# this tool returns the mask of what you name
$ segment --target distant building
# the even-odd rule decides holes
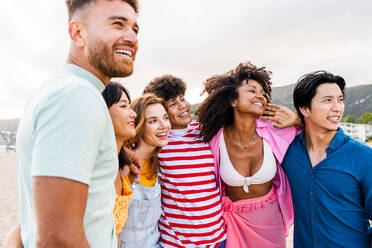
[[[6,148],[6,152],[15,152],[16,150],[16,146],[14,145],[10,145],[8,144]]]
[[[354,139],[355,139],[363,143],[365,143],[368,137],[372,137],[372,124],[363,124],[345,123],[341,123],[341,127],[345,133],[346,134]]]
[[[6,131],[0,131],[0,153],[10,152],[14,152],[15,151],[16,137],[16,132]]]

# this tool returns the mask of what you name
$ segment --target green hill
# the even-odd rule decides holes
[[[345,89],[345,109],[344,116],[350,115],[354,116],[358,120],[363,113],[368,112],[372,112],[372,85],[362,85],[358,86],[350,87]],[[283,105],[290,108],[294,109],[293,104],[292,93],[294,88],[294,84],[282,87],[277,87],[273,88],[272,97],[272,101],[274,104]]]
[[[363,85],[346,88],[345,93],[345,111],[344,116],[351,115],[355,117],[358,122],[361,115],[366,112],[372,112],[372,84],[368,85]],[[294,109],[293,105],[292,94],[294,88],[294,84],[281,87],[274,87],[272,94],[272,101],[274,104],[283,105],[290,108]],[[0,120],[0,131],[16,131],[20,119],[13,119],[11,120]],[[191,104],[191,110],[193,116],[199,105],[199,104]]]
[[[346,88],[345,93],[345,111],[344,116],[353,115],[358,121],[361,115],[366,112],[372,112],[372,85],[361,85],[357,86]],[[285,86],[281,87],[273,87],[272,94],[272,102],[275,104],[282,105],[294,109],[292,95],[295,84]],[[191,110],[194,114],[197,108],[198,108],[199,104],[191,104]]]

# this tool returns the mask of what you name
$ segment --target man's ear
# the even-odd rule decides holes
[[[311,112],[311,110],[307,107],[300,107],[299,109],[301,113],[304,117],[304,119],[308,118],[310,116]]]
[[[85,41],[84,32],[85,26],[83,23],[77,22],[70,22],[68,28],[69,35],[72,42],[75,46],[80,47],[84,47],[85,45]]]

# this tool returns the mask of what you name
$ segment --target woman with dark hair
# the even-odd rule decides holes
[[[263,68],[259,68],[249,63],[242,63],[236,68],[223,75],[214,76],[206,80],[203,92],[208,93],[207,97],[200,106],[197,113],[201,128],[201,135],[205,141],[210,143],[215,159],[217,181],[221,189],[223,214],[227,229],[226,247],[255,248],[285,247],[285,239],[289,228],[293,223],[293,210],[288,181],[280,165],[287,148],[296,135],[298,130],[290,125],[302,123],[296,113],[286,108],[270,104],[271,96],[271,85],[270,72]],[[280,119],[273,118],[273,114],[278,110],[283,114]],[[275,120],[280,122],[273,122],[269,120]]]
[[[161,191],[157,175],[159,168],[159,164],[157,156],[162,147],[168,144],[168,136],[170,129],[170,124],[165,101],[152,94],[147,94],[135,99],[131,105],[133,109],[137,114],[135,121],[136,131],[134,138],[127,142],[128,146],[133,149],[143,164],[142,172],[136,182],[132,184],[133,196],[129,206],[128,220],[119,236],[120,247],[126,247],[130,248],[139,247],[148,248],[159,247],[158,242],[160,235],[157,224],[162,211],[161,206]]]
[[[118,235],[121,231],[128,217],[128,205],[131,199],[132,191],[128,182],[123,179],[128,176],[135,180],[136,176],[132,173],[129,172],[136,169],[133,163],[130,159],[130,151],[124,149],[123,147],[124,143],[135,136],[135,122],[136,114],[130,106],[131,100],[128,92],[121,84],[110,82],[102,93],[102,95],[107,105],[113,125],[116,139],[119,163],[119,170],[115,182],[116,198],[114,210],[115,222],[115,233]]]

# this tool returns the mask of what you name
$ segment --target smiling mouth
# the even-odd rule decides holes
[[[155,135],[155,136],[160,138],[164,138],[168,136],[168,132],[166,131],[164,132],[162,132]]]
[[[189,114],[189,111],[185,111],[185,112],[179,115],[179,117],[183,117]]]
[[[130,126],[135,127],[135,123],[136,122],[132,121],[128,123]]]
[[[332,117],[331,117],[326,118],[333,121],[337,121],[341,118],[338,116],[334,116]]]
[[[258,105],[262,107],[264,105],[262,103],[256,102],[252,104],[254,105]]]
[[[132,59],[133,54],[132,53],[131,51],[125,50],[115,50],[115,53],[121,56],[127,57]]]

